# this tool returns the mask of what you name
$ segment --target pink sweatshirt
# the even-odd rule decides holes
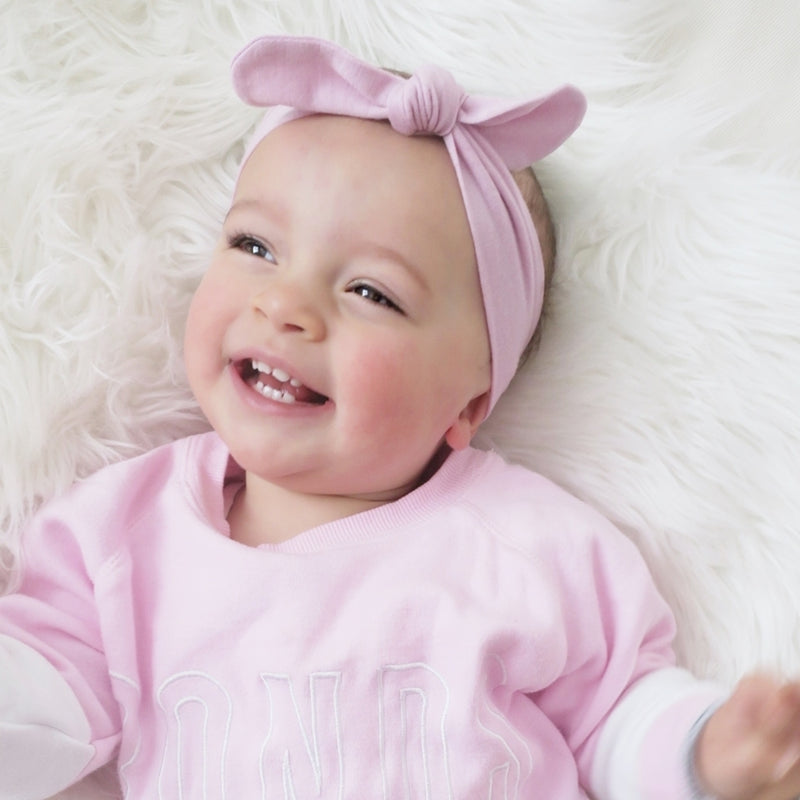
[[[229,540],[224,486],[241,481],[240,471],[214,433],[186,439],[97,473],[40,513],[25,538],[23,583],[18,593],[0,599],[0,797],[27,800],[47,796],[117,756],[123,792],[132,800],[236,800],[256,798],[518,799],[569,800],[587,797],[679,800],[690,797],[684,751],[688,730],[718,693],[672,666],[673,620],[635,548],[602,517],[543,478],[476,449],[454,453],[428,483],[396,502],[306,532],[280,545],[249,548]]]

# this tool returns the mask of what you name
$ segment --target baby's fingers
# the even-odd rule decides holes
[[[753,675],[742,680],[726,703],[721,706],[708,722],[698,743],[697,760],[698,774],[714,795],[732,800],[783,800],[797,796],[800,788],[800,684],[782,684],[766,675]]]
[[[776,688],[771,692],[762,708],[757,731],[761,737],[761,743],[766,755],[774,758],[774,775],[776,780],[784,776],[800,756],[800,684],[791,683]]]
[[[796,796],[800,790],[800,685],[793,683],[776,688],[765,703],[760,716],[759,732],[761,739],[759,748],[763,765],[769,768],[769,777],[767,785],[759,796],[759,800],[782,800]]]

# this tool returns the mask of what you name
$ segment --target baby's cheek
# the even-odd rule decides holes
[[[201,356],[203,351],[208,345],[208,341],[212,327],[213,318],[207,311],[207,304],[203,295],[197,293],[192,301],[187,318],[184,339],[184,349],[187,366],[196,362]]]
[[[375,341],[363,343],[358,359],[352,365],[351,397],[359,409],[363,421],[372,431],[385,433],[389,438],[398,434],[406,439],[424,435],[423,429],[428,423],[434,427],[442,397],[439,376],[432,372],[429,360],[416,343],[407,341],[399,344]]]
[[[369,402],[376,403],[385,401],[389,397],[396,396],[402,381],[403,370],[397,365],[393,354],[387,352],[379,347],[366,345],[362,348],[358,357],[352,361],[349,371],[350,377],[348,381],[351,391],[365,403]]]
[[[219,368],[227,332],[230,327],[230,310],[227,296],[212,281],[204,279],[196,291],[189,308],[184,337],[184,354],[187,371],[191,380],[192,374],[197,375],[207,370],[215,370]]]
[[[347,358],[341,360],[339,368],[339,378],[347,387],[347,392],[352,402],[365,409],[375,405],[376,410],[387,412],[386,404],[392,401],[392,405],[402,404],[408,392],[411,357],[408,348],[385,342],[378,338],[370,338],[369,334],[365,334],[356,347],[350,349]]]

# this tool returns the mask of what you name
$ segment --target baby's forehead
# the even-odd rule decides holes
[[[395,131],[387,122],[328,115],[308,115],[287,122],[271,130],[253,149],[240,174],[237,191],[252,191],[302,181],[321,195],[334,183],[341,196],[342,211],[346,210],[345,197],[350,202],[359,194],[381,205],[387,214],[404,214],[418,218],[423,226],[440,224],[451,216],[472,243],[468,219],[455,169],[442,138],[433,136],[406,136]]]
[[[321,114],[314,114],[291,119],[268,132],[256,146],[280,149],[283,157],[305,159],[317,153],[335,155],[341,158],[347,156],[373,165],[380,164],[388,171],[410,168],[436,170],[427,174],[431,181],[446,175],[458,189],[454,167],[441,137],[430,135],[409,136],[396,132],[387,121]]]

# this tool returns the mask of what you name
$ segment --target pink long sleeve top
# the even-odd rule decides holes
[[[243,476],[214,433],[185,439],[97,473],[39,513],[25,538],[22,585],[17,593],[0,599],[0,797],[29,800],[50,794],[116,757],[124,797],[215,800],[249,798],[458,799],[499,798],[680,800],[692,796],[685,765],[687,732],[718,692],[673,667],[673,619],[634,546],[604,518],[542,477],[476,449],[454,453],[427,483],[396,502],[310,530],[282,544],[250,548],[229,539],[225,497]]]

